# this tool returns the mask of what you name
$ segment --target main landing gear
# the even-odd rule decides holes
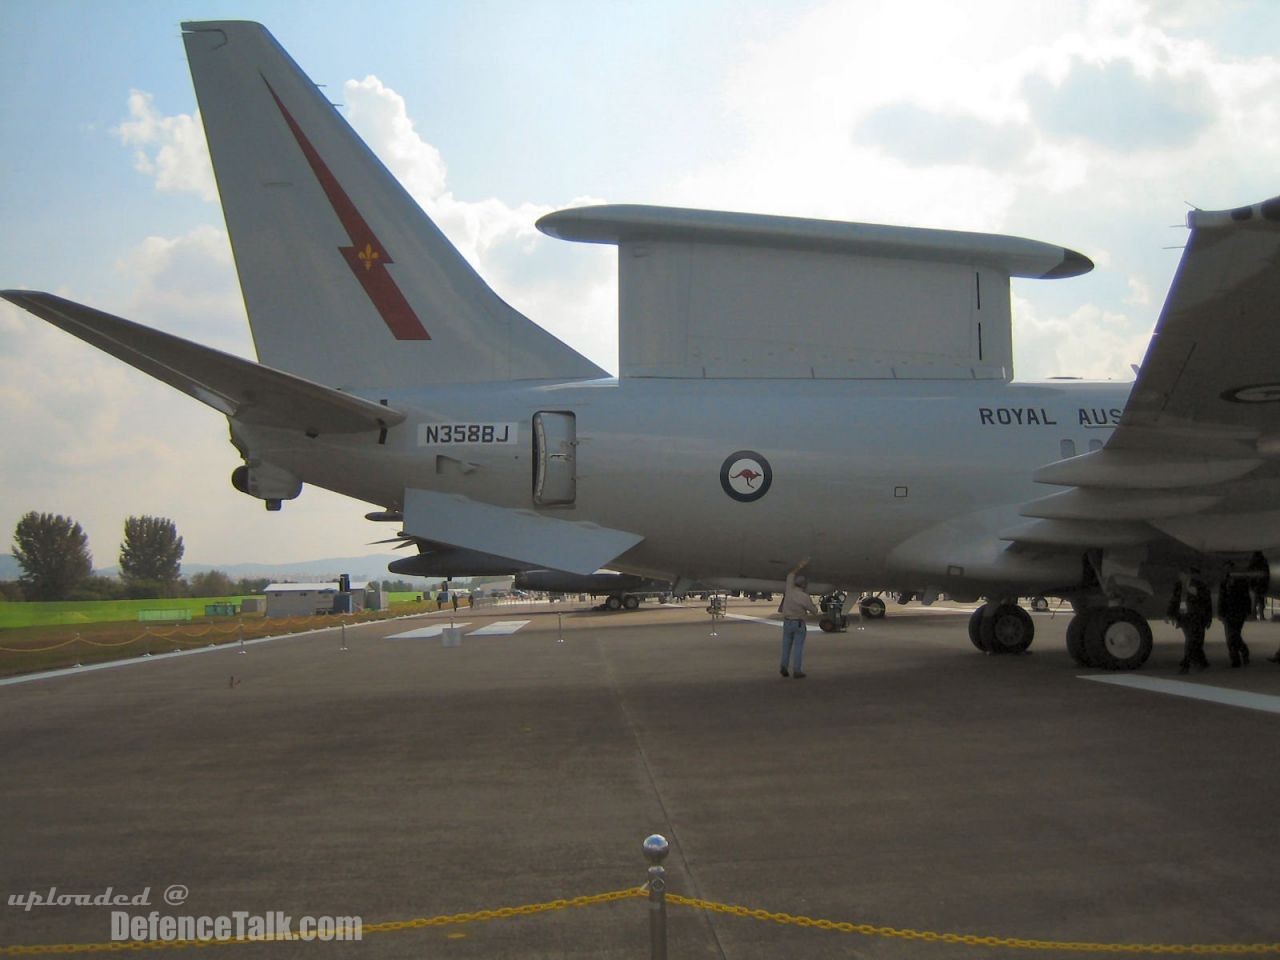
[[[1030,615],[1014,602],[990,602],[980,607],[971,614],[968,626],[970,640],[976,648],[985,653],[997,654],[1025,652],[1034,640],[1034,624]]]
[[[1152,650],[1152,633],[1147,620],[1134,610],[1123,607],[1096,607],[1083,610],[1075,615],[1067,627],[1066,638],[1068,652],[1079,666],[1118,670],[1138,669],[1149,657]],[[1021,653],[1029,648],[1034,638],[1034,624],[1030,615],[1015,603],[992,601],[975,610],[969,620],[968,629],[970,640],[977,649],[990,654]]]
[[[1078,665],[1086,667],[1120,670],[1138,669],[1148,658],[1152,650],[1152,633],[1147,620],[1134,610],[1122,607],[1097,607],[1083,610],[1076,614],[1068,625],[1066,636],[1068,651]]]

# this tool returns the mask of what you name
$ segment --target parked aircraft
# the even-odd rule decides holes
[[[613,377],[503,302],[478,276],[264,28],[244,21],[184,23],[184,38],[260,364],[237,358],[43,292],[5,291],[8,300],[226,414],[242,462],[233,482],[274,510],[312,483],[379,507],[370,517],[399,523],[430,569],[463,576],[543,568],[588,575],[602,568],[667,581],[777,591],[786,572],[805,556],[813,590],[884,588],[927,597],[987,598],[969,625],[974,644],[988,653],[1026,650],[1035,631],[1017,596],[1067,597],[1076,608],[1067,643],[1079,662],[1120,669],[1140,666],[1152,648],[1147,616],[1163,608],[1174,582],[1196,563],[1209,575],[1226,561],[1280,546],[1280,329],[1272,315],[1280,293],[1280,198],[1224,212],[1192,211],[1188,244],[1135,384],[1013,381],[1009,277],[1063,279],[1093,266],[1072,250],[1014,237],[644,206],[598,206],[557,212],[537,224],[547,235],[619,247],[620,376]]]
[[[529,570],[515,574],[513,584],[517,589],[558,594],[582,594],[605,597],[604,607],[612,611],[637,609],[645,596],[665,596],[671,593],[671,583],[633,575],[607,571],[584,575],[555,570]]]

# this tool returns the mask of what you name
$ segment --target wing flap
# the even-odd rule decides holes
[[[272,427],[301,430],[310,434],[363,432],[384,429],[404,421],[405,413],[293,375],[129,321],[48,293],[12,290],[0,291],[0,296],[67,332],[240,422]]]

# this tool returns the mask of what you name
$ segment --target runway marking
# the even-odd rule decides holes
[[[497,621],[470,633],[468,636],[492,636],[513,634],[533,621],[529,620],[514,620],[510,621]]]
[[[384,638],[388,640],[405,640],[439,638],[443,630],[451,626],[462,627],[468,626],[469,622],[450,624],[437,624],[427,627],[391,635]]]
[[[783,621],[779,619],[772,619],[748,615],[729,613],[724,613],[723,618],[727,620],[729,619],[779,627],[783,626]]]
[[[462,628],[470,625],[470,621],[451,624],[442,623],[423,628],[387,636],[387,640],[408,640],[431,639],[440,637],[443,630],[451,626]],[[498,621],[479,628],[466,634],[466,636],[494,636],[514,634],[532,621],[528,620],[513,620],[511,621]]]
[[[1083,679],[1187,698],[1197,699],[1224,705],[1280,714],[1280,696],[1261,694],[1227,688],[1209,686],[1187,682],[1138,676],[1116,676],[1080,675]]]

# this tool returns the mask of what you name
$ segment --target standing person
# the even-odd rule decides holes
[[[806,558],[788,573],[785,590],[778,610],[783,618],[783,631],[780,674],[784,677],[791,676],[798,680],[806,676],[802,669],[804,647],[807,630],[805,616],[819,614],[807,590],[807,579],[799,573],[807,566],[810,559]],[[789,664],[794,668],[789,671]]]
[[[1255,618],[1262,623],[1266,618],[1266,604],[1269,588],[1270,577],[1269,564],[1264,555],[1258,551],[1254,551],[1248,566],[1248,572],[1254,596],[1254,610]]]
[[[1184,633],[1184,654],[1179,666],[1179,674],[1186,674],[1193,662],[1200,670],[1210,667],[1204,652],[1205,627],[1213,620],[1212,603],[1207,585],[1200,579],[1198,567],[1192,567],[1188,575],[1175,584],[1166,616]]]
[[[1248,574],[1235,571],[1233,563],[1227,562],[1226,575],[1219,588],[1218,601],[1218,615],[1224,626],[1231,668],[1249,664],[1249,649],[1242,636],[1243,624],[1253,613],[1254,603]]]

